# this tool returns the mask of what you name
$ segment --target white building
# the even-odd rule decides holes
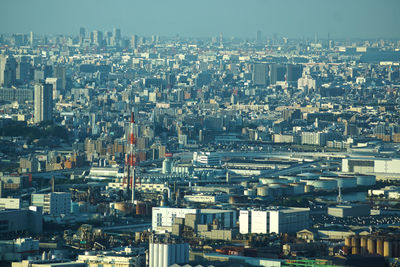
[[[172,226],[176,218],[180,218],[184,219],[186,214],[197,214],[199,217],[198,224],[211,224],[215,219],[219,220],[223,228],[230,229],[236,226],[236,212],[232,210],[206,209],[177,208],[163,207],[153,207],[152,212],[152,229],[157,232],[166,231],[172,231]]]
[[[371,174],[376,175],[377,179],[381,178],[384,179],[395,178],[399,177],[400,171],[400,159],[396,158],[384,158],[362,157],[351,157],[349,158],[342,159],[342,172],[346,173],[350,173]]]
[[[269,233],[292,233],[309,227],[309,208],[280,207],[275,208],[271,208],[267,210],[241,210],[239,217],[239,230],[241,234],[254,233],[266,234]]]
[[[20,199],[14,198],[0,198],[0,210],[3,209],[20,209],[21,207],[21,203]]]
[[[195,165],[208,166],[217,166],[221,164],[221,157],[219,153],[215,152],[194,152],[193,155],[193,162]]]
[[[211,203],[224,202],[228,202],[229,196],[226,194],[210,195],[199,194],[195,195],[186,195],[184,196],[184,200],[188,202],[205,203]]]
[[[71,211],[71,194],[64,192],[53,192],[55,193],[43,194],[32,194],[31,201],[33,206],[43,207],[43,213],[52,215],[69,214]]]
[[[189,244],[185,243],[179,244],[173,244],[169,243],[167,244],[150,242],[149,247],[149,267],[168,267],[174,264],[184,264],[189,262]]]

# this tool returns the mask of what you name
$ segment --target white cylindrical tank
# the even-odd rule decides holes
[[[306,184],[309,185],[313,186],[315,189],[316,190],[335,190],[337,187],[337,181],[335,180],[305,180]]]
[[[169,255],[170,257],[169,252],[170,254],[169,247],[171,245],[167,244],[163,244],[163,264],[162,266],[168,267],[169,265]]]
[[[296,176],[291,176],[281,175],[283,176],[279,176],[279,178],[288,180],[288,181],[292,183],[297,182],[299,182],[301,178],[302,177]]]
[[[356,178],[352,177],[336,176],[338,177],[329,177],[321,176],[320,180],[335,180],[337,183],[337,187],[344,188],[353,188],[357,186],[357,182]]]
[[[158,265],[156,266],[163,266],[164,258],[164,252],[163,245],[165,244],[157,244],[157,250],[158,252],[157,257]]]
[[[286,179],[274,178],[260,178],[259,180],[261,184],[266,184],[266,185],[274,183],[277,183],[286,184],[290,182]]]
[[[319,174],[309,173],[299,173],[301,174],[296,175],[302,178],[300,179],[309,180],[315,180],[319,179],[320,174],[319,176]]]
[[[154,243],[150,243],[149,246],[149,267],[153,267],[155,266],[154,263],[154,255],[155,257],[154,253],[155,255],[154,250]]]
[[[375,185],[376,183],[376,177],[373,175],[357,175],[355,176],[357,180],[357,185],[362,186],[366,186]]]

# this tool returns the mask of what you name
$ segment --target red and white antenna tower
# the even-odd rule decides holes
[[[136,144],[134,133],[134,126],[135,122],[134,117],[134,112],[131,112],[131,116],[130,123],[128,139],[129,150],[128,159],[128,166],[127,171],[128,169],[127,193],[131,190],[132,196],[131,194],[131,199],[132,203],[134,202],[135,198],[135,190],[136,186],[135,173],[136,158],[135,151],[135,142]]]

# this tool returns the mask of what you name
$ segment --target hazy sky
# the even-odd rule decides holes
[[[123,35],[130,35],[134,33],[141,35],[148,35],[157,34],[163,36],[169,36],[178,34],[182,36],[215,36],[222,32],[224,36],[255,37],[257,30],[261,30],[264,36],[271,36],[276,32],[278,36],[297,37],[314,37],[316,32],[320,38],[326,38],[329,31],[332,38],[339,37],[349,38],[353,37],[370,38],[381,37],[400,38],[400,0],[243,0],[91,0],[0,0],[0,33],[25,33],[32,31],[39,33],[56,33],[78,34],[80,26],[85,27],[87,31],[97,30],[111,31],[113,27],[120,27]]]

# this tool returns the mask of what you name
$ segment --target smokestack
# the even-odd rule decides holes
[[[55,191],[55,178],[56,177],[52,176],[51,181],[51,192],[54,193]]]

